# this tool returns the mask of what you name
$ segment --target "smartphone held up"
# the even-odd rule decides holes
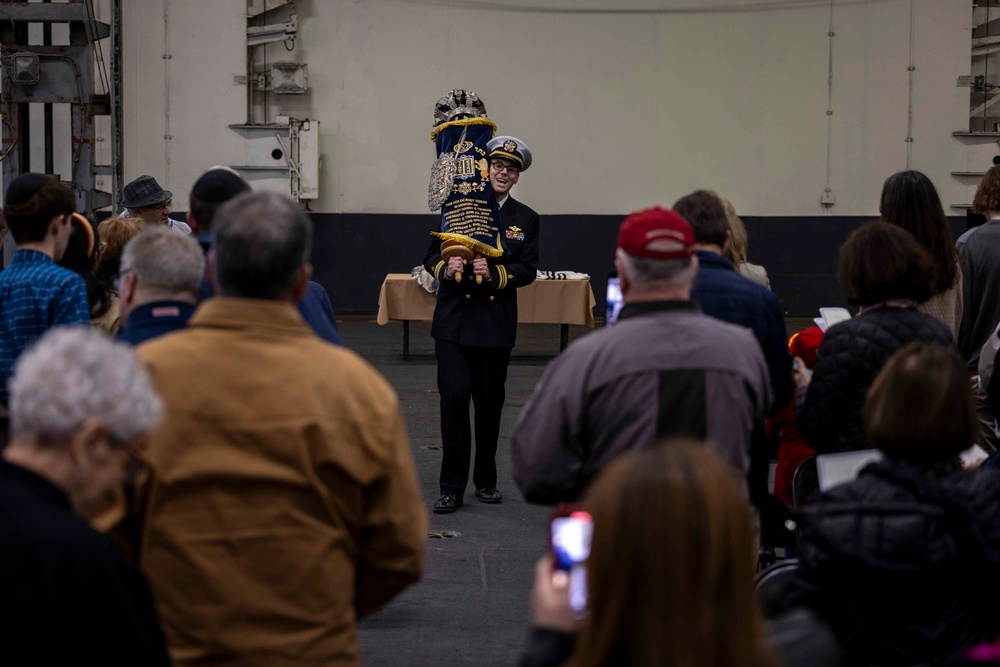
[[[586,615],[587,603],[587,578],[586,563],[589,558],[593,528],[593,522],[590,514],[576,506],[559,506],[553,513],[550,526],[550,536],[554,567],[567,573],[569,580],[569,602],[576,616],[581,619]]]

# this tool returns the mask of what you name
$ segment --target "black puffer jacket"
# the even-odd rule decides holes
[[[919,312],[914,308],[881,307],[865,311],[855,318],[836,325],[828,330],[820,346],[812,381],[807,390],[797,391],[797,420],[801,435],[807,444],[822,453],[852,451],[869,448],[863,429],[861,411],[866,394],[878,373],[894,352],[908,343],[918,341],[954,346],[954,340],[947,326],[936,318]]]
[[[799,548],[800,568],[793,603],[809,606],[828,622],[840,640],[847,665],[890,667],[944,665],[962,648],[994,638],[1000,630],[1000,617],[994,611],[1000,587],[1000,471],[953,472],[934,476],[909,464],[886,461],[867,466],[855,481],[832,490],[802,512],[798,520],[802,531]]]

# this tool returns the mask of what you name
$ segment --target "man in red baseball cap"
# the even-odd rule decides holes
[[[760,348],[751,331],[703,315],[689,297],[699,267],[692,228],[674,211],[653,208],[628,215],[620,227],[615,261],[625,302],[617,324],[577,340],[549,365],[531,400],[522,411],[512,439],[512,475],[528,501],[551,504],[579,499],[590,481],[612,458],[629,449],[651,445],[665,438],[696,438],[720,452],[743,478],[748,470],[749,433],[764,420],[772,401],[768,370]]]

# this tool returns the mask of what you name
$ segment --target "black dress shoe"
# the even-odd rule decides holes
[[[493,504],[501,503],[503,499],[501,492],[495,488],[484,488],[480,489],[477,489],[475,493],[477,499],[484,503]]]
[[[464,504],[464,502],[461,496],[454,494],[443,494],[436,502],[432,512],[440,514],[450,513],[455,511]]]

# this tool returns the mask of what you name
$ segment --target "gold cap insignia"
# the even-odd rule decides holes
[[[504,151],[509,152],[513,152],[517,150],[517,146],[516,142],[508,140],[503,145]]]

